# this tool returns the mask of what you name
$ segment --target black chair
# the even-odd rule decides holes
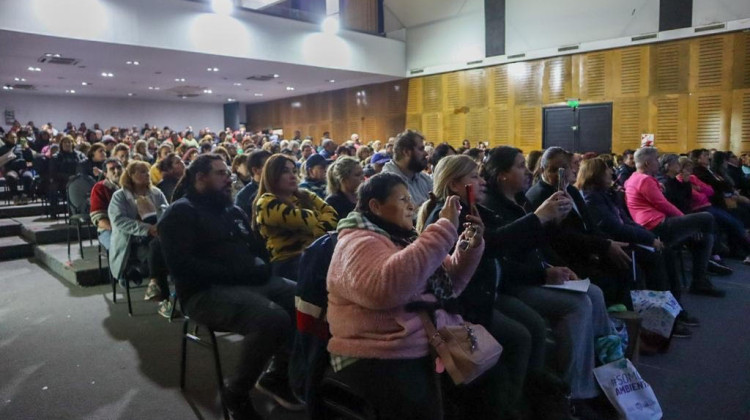
[[[90,205],[90,193],[95,183],[92,178],[84,175],[76,175],[70,179],[66,187],[66,192],[67,206],[69,215],[66,225],[66,231],[68,259],[71,260],[70,249],[70,225],[75,225],[76,229],[81,259],[84,259],[81,230],[82,225],[87,226],[89,235],[90,245],[93,245],[92,234],[93,225],[91,221],[89,213]]]
[[[180,388],[184,391],[186,382],[187,352],[187,344],[188,340],[210,350],[213,355],[219,389],[219,393],[224,419],[226,420],[230,419],[224,398],[224,394],[225,390],[219,352],[215,331],[205,326],[203,326],[208,332],[209,339],[208,343],[203,339],[198,336],[198,330],[201,325],[194,321],[192,332],[189,326],[192,320],[186,315],[184,315],[184,321],[181,342]]]

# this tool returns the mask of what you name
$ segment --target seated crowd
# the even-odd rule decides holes
[[[91,178],[90,214],[101,244],[108,250],[112,275],[122,284],[147,280],[146,299],[159,302],[158,312],[166,317],[172,312],[168,276],[172,277],[182,310],[194,320],[218,330],[244,335],[239,364],[225,389],[224,400],[234,419],[260,419],[248,395],[253,386],[292,411],[306,407],[288,383],[290,357],[295,350],[295,289],[307,267],[300,263],[307,247],[319,238],[338,232],[326,277],[329,367],[324,374],[345,384],[385,419],[485,418],[490,419],[600,419],[617,417],[594,380],[593,368],[609,361],[603,348],[615,333],[609,313],[623,307],[632,310],[631,289],[669,291],[681,302],[682,284],[676,266],[684,247],[691,251],[690,293],[720,298],[726,293],[713,285],[709,276],[731,274],[722,258],[737,258],[750,265],[750,157],[700,149],[683,156],[661,153],[649,146],[619,156],[572,153],[556,146],[527,154],[510,146],[472,146],[467,139],[458,150],[447,144],[432,145],[417,131],[408,130],[384,142],[361,143],[358,134],[340,145],[325,133],[318,143],[296,132],[290,141],[262,132],[194,130],[94,128],[69,124],[60,132],[48,124],[40,128],[15,124],[0,147],[0,170],[15,203],[24,203],[32,193],[59,198],[72,176]],[[428,307],[437,327],[469,322],[481,325],[504,347],[500,360],[469,385],[453,385],[434,356],[418,311]],[[682,308],[671,337],[689,337],[699,320]],[[584,278],[592,280],[585,294],[544,287]],[[549,350],[548,329],[555,345]]]

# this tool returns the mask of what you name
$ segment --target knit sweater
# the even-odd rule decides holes
[[[484,240],[478,247],[461,251],[458,246],[452,255],[447,254],[459,238],[456,229],[447,219],[441,219],[427,227],[415,241],[404,248],[398,247],[384,230],[358,227],[350,228],[352,219],[366,219],[354,211],[340,223],[339,237],[329,268],[327,279],[328,299],[328,318],[331,336],[328,346],[329,352],[336,355],[360,358],[409,359],[423,357],[429,353],[427,334],[417,313],[405,311],[405,304],[415,301],[437,301],[434,295],[425,293],[428,279],[442,264],[452,281],[455,296],[463,291],[477,267],[484,250]],[[438,309],[434,314],[437,328],[462,322],[461,317]]]
[[[652,176],[639,172],[635,172],[625,183],[626,196],[627,206],[634,221],[648,229],[652,230],[664,221],[668,217],[683,216],[683,213],[666,199],[657,180]]]

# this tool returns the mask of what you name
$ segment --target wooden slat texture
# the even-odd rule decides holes
[[[571,96],[571,60],[570,56],[566,56],[545,60],[544,68],[543,101],[544,104],[552,104],[563,103]]]
[[[448,112],[452,112],[465,105],[465,97],[462,91],[462,84],[463,78],[461,72],[454,72],[452,73],[447,73],[442,75],[442,85],[444,96],[443,101],[444,111]]]
[[[423,107],[422,108],[423,100],[423,78],[411,78],[408,82],[407,114],[421,114]]]
[[[517,106],[515,111],[516,127],[516,133],[514,141],[514,145],[520,148],[526,152],[541,148],[541,107],[537,106]]]
[[[750,32],[742,32],[734,34],[733,81],[733,89],[741,89],[750,88]]]
[[[733,39],[732,35],[719,35],[695,39],[691,41],[691,70],[690,91],[711,91],[731,89],[731,81]]]
[[[606,72],[606,64],[607,52],[598,52],[587,54],[582,62],[583,66],[582,72],[583,80],[581,92],[581,99],[594,100],[605,98]]]
[[[510,97],[510,93],[508,71],[509,66],[505,65],[492,68],[490,74],[490,94],[492,98],[491,102],[493,105],[508,104]]]
[[[443,132],[444,134],[443,141],[447,142],[455,147],[460,147],[462,142],[466,137],[466,114],[462,113],[443,113]]]
[[[422,128],[421,132],[424,134],[427,141],[431,141],[437,144],[443,142],[443,131],[442,114],[438,112],[433,113],[426,113],[422,115]]]
[[[442,75],[437,75],[435,76],[428,76],[423,79],[423,112],[427,113],[438,112],[442,111],[443,105],[443,90]]]
[[[729,123],[731,112],[731,95],[727,93],[715,93],[696,93],[690,96],[688,123],[689,130],[688,145],[690,149],[699,148],[716,148],[722,150],[728,149],[729,143]]]
[[[488,140],[489,122],[489,113],[487,108],[482,108],[476,107],[471,109],[469,113],[466,116],[466,137],[470,140],[472,144],[476,144],[477,141],[484,141]]]
[[[405,128],[419,131],[423,131],[422,126],[422,114],[410,114],[406,116]]]
[[[648,56],[649,46],[640,46],[642,47],[629,48],[619,51],[619,61],[617,70],[619,77],[618,96],[644,96],[648,94],[647,89],[648,78],[643,76],[648,73]]]
[[[341,25],[346,28],[358,31],[373,33],[378,33],[378,0],[340,0],[340,15]]]
[[[478,107],[487,107],[487,83],[486,79],[487,71],[484,69],[477,69],[475,70],[469,70],[464,73],[464,96],[466,105],[471,109]]]
[[[731,124],[731,149],[736,153],[743,153],[750,152],[750,89],[734,91],[732,108],[733,112]]]
[[[543,62],[538,61],[536,62],[522,62],[509,64],[510,80],[514,87],[515,103],[518,105],[522,104],[527,105],[535,105],[541,103],[541,96],[543,73]]]
[[[687,91],[687,84],[689,57],[689,46],[686,40],[661,44],[658,44],[652,47],[651,71],[653,79],[651,84],[652,94],[681,93]]]
[[[489,138],[491,148],[501,145],[511,145],[513,138],[513,116],[511,111],[507,108],[494,107],[489,110],[490,135]]]
[[[634,149],[640,147],[641,134],[647,133],[647,100],[639,98],[625,98],[614,101],[613,108],[613,152],[620,153],[626,149]]]
[[[680,129],[680,100],[679,95],[671,95],[669,96],[659,97],[654,99],[654,104],[656,108],[655,117],[655,124],[653,125],[655,137],[655,145],[662,148],[663,145],[676,144],[680,141],[681,134]]]

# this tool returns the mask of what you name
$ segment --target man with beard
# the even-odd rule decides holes
[[[108,209],[112,196],[116,190],[120,188],[120,178],[123,171],[123,167],[119,159],[113,158],[109,158],[104,162],[105,174],[105,179],[96,183],[91,190],[90,203],[90,217],[93,224],[97,226],[98,237],[99,243],[109,251],[112,229],[108,214]]]
[[[395,158],[384,165],[382,172],[387,173],[393,173],[398,175],[406,182],[412,202],[417,208],[425,201],[429,198],[429,192],[432,191],[433,185],[432,179],[422,171],[428,167],[427,153],[425,152],[424,137],[418,132],[411,130],[407,130],[397,136],[394,147]]]
[[[235,375],[224,389],[224,402],[234,419],[262,419],[252,405],[249,393],[254,384],[258,390],[270,396],[287,409],[298,410],[304,408],[289,389],[287,373],[288,357],[292,343],[295,315],[294,300],[295,284],[283,278],[271,276],[269,266],[258,257],[264,253],[264,245],[254,239],[246,215],[231,202],[231,172],[220,155],[206,154],[199,157],[188,167],[182,180],[185,190],[185,196],[175,201],[165,213],[158,226],[164,255],[183,309],[194,320],[216,330],[233,332],[244,336],[240,361]],[[267,371],[261,376],[264,366],[274,357]]]

